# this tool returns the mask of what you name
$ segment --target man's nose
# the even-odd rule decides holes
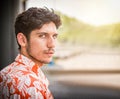
[[[53,37],[49,37],[47,44],[48,48],[54,48],[55,46],[55,39]]]

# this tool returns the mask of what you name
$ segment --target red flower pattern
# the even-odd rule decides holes
[[[51,93],[48,88],[49,83],[47,79],[41,70],[40,67],[31,60],[24,56],[20,54],[18,54],[18,55],[13,63],[9,65],[2,70],[0,72],[0,99],[53,99],[53,97]]]

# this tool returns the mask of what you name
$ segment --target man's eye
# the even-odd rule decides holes
[[[58,36],[59,35],[54,35],[53,37],[55,40]]]
[[[47,36],[44,34],[43,35],[39,35],[39,37],[44,38]]]

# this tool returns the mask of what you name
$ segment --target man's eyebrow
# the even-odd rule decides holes
[[[50,34],[47,32],[37,32],[37,34]],[[58,35],[58,33],[54,33],[54,35]]]
[[[46,32],[37,32],[37,34],[49,34]]]

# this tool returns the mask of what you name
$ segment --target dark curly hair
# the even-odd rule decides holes
[[[40,28],[45,24],[50,22],[54,22],[54,23],[56,26],[57,29],[61,24],[61,21],[60,16],[59,16],[56,14],[55,14],[53,9],[49,10],[48,8],[44,7],[46,8],[43,8],[32,7],[27,10],[18,15],[15,22],[15,33],[17,37],[17,34],[21,32],[26,36],[27,40],[29,40],[29,36],[31,31],[35,29]],[[20,46],[18,43],[19,47],[20,49]]]

